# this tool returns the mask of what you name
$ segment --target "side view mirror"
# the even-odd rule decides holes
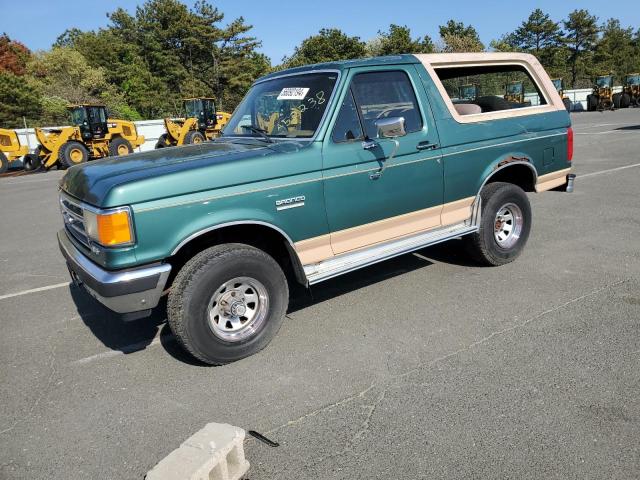
[[[377,130],[378,138],[394,138],[404,136],[406,135],[405,122],[404,117],[391,117],[377,120],[375,124]]]

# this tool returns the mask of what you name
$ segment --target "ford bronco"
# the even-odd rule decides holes
[[[573,146],[570,118],[551,80],[534,56],[508,53],[406,55],[313,65],[272,73],[255,82],[218,139],[200,144],[168,148],[71,167],[61,181],[60,204],[65,225],[57,239],[74,281],[109,309],[135,318],[147,315],[167,295],[167,320],[178,342],[197,359],[210,364],[223,364],[251,355],[266,346],[279,329],[288,307],[290,284],[310,285],[436,243],[462,236],[469,253],[483,264],[497,266],[515,260],[528,240],[533,218],[527,192],[572,189],[575,175],[570,174]],[[504,99],[505,88],[515,82],[523,84],[519,102]],[[461,86],[477,84],[479,95],[460,97]]]

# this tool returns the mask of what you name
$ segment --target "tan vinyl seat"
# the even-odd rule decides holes
[[[457,112],[461,115],[467,115],[483,113],[481,107],[475,104],[454,104],[454,106]]]

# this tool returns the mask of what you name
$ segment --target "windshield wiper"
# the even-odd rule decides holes
[[[259,135],[268,143],[273,143],[273,140],[267,135],[266,130],[265,130],[254,125],[241,125],[241,128],[247,129]]]

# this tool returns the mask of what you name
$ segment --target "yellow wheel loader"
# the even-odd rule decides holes
[[[566,110],[569,112],[571,111],[571,102],[568,96],[564,95],[564,83],[562,78],[555,78],[551,80],[555,87],[562,100]]]
[[[627,108],[631,106],[640,106],[640,73],[632,73],[625,76],[624,78],[622,91],[613,95],[613,100],[615,108]]]
[[[613,85],[613,75],[601,75],[596,78],[592,93],[587,96],[587,111],[596,111],[611,110],[615,109],[614,96],[612,93]]]
[[[16,130],[0,129],[0,173],[5,173],[14,161],[18,160],[28,153],[28,146],[21,146]]]
[[[156,148],[160,148],[190,144],[200,143],[218,137],[221,131],[230,119],[231,114],[224,112],[217,112],[213,98],[191,98],[183,100],[184,109],[186,114],[186,118],[164,118],[166,133],[161,136],[156,144]]]
[[[69,107],[71,122],[71,126],[52,129],[35,128],[35,133],[39,144],[34,155],[46,170],[56,165],[64,169],[87,161],[91,159],[97,159],[109,156],[118,156],[130,154],[145,141],[144,136],[138,135],[134,122],[122,120],[108,119],[105,105],[80,104]]]

